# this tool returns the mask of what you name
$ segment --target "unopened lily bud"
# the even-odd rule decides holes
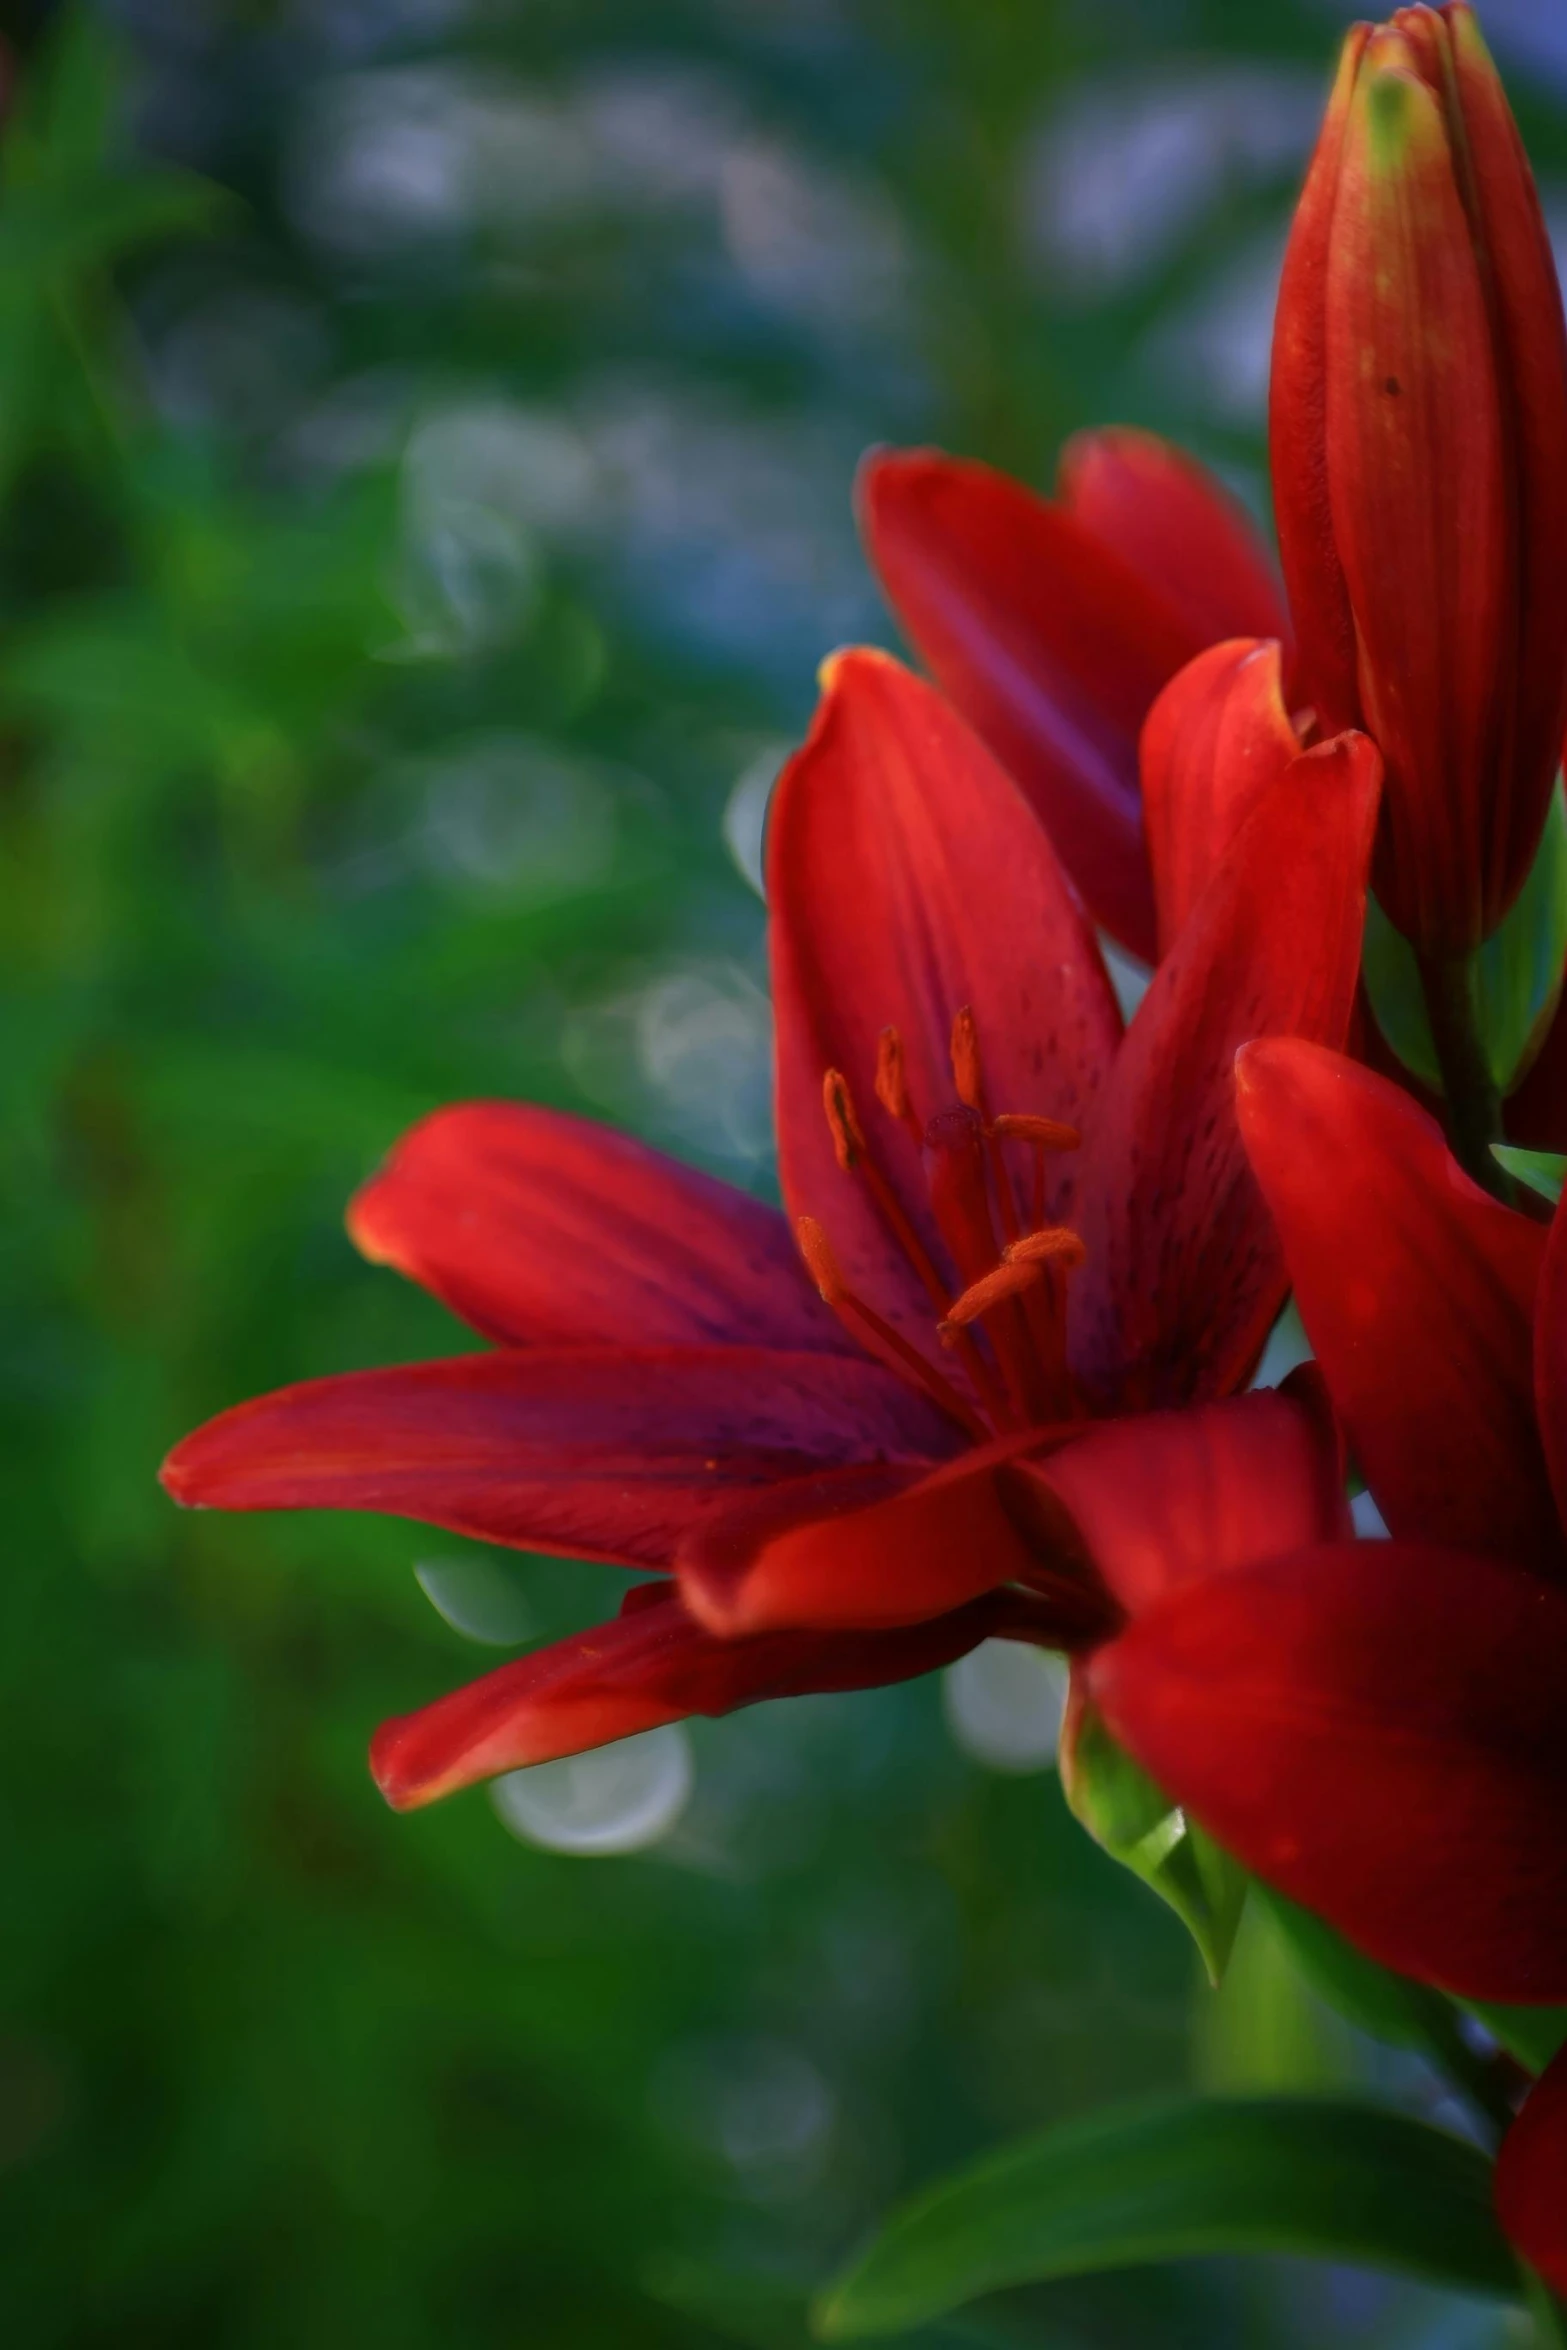
[[[1465,0],[1447,0],[1351,31],[1289,243],[1274,335],[1270,436],[1279,539],[1299,645],[1298,698],[1315,706],[1323,736],[1356,726],[1374,736],[1387,767],[1374,887],[1395,924],[1427,954],[1463,954],[1496,928],[1526,878],[1541,835],[1567,717],[1567,337],[1557,279],[1531,173],[1497,75]]]

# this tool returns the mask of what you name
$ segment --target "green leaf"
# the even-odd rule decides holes
[[[1089,2117],[1002,2150],[923,2194],[894,2217],[867,2253],[817,2307],[817,2330],[829,2341],[892,2332],[990,2292],[1041,2280],[1203,2254],[1266,2253],[1304,2255],[1415,2275],[1453,2289],[1506,2296],[1519,2292],[1518,2274],[1491,2211],[1489,2164],[1473,2146],[1397,2113],[1349,2101],[1279,2097],[1253,2100],[1171,2100]]]
[[[1567,809],[1558,780],[1534,864],[1517,901],[1495,933],[1479,949],[1471,965],[1477,1021],[1493,1079],[1505,1097],[1521,1082],[1558,1003],[1567,951]],[[1413,950],[1373,897],[1368,897],[1363,953],[1364,978],[1379,1029],[1404,1066],[1431,1088],[1441,1090],[1441,1079]]]
[[[1567,2350],[1567,2306],[1531,2271],[1525,2271],[1525,2300],[1533,2322],[1532,2342],[1535,2350]]]
[[[1062,1749],[1062,1782],[1071,1810],[1105,1851],[1144,1880],[1180,1916],[1195,1940],[1212,1983],[1219,1983],[1234,1942],[1246,1896],[1247,1876],[1228,1854],[1170,1802],[1110,1734],[1096,1708],[1081,1698],[1074,1703]]]
[[[646,2294],[701,2330],[704,2343],[716,2337],[743,2350],[811,2350],[808,2289],[768,2273],[724,2269],[679,2253],[654,2254],[644,2265],[639,2279]],[[1030,2330],[1020,2334],[1015,2327],[986,2313],[905,2337],[911,2350],[976,2350],[1012,2350],[1020,2342],[1036,2343],[1039,2337]],[[1061,2336],[1058,2350],[1068,2350],[1081,2339],[1074,2329],[1069,2341]]]
[[[1215,1993],[1194,2002],[1190,2086],[1207,2097],[1354,2093],[1364,2082],[1356,2034],[1309,1980],[1265,1900],[1249,1900],[1222,1983]]]
[[[1476,963],[1481,1032],[1495,1079],[1504,1096],[1514,1090],[1525,1074],[1559,1001],[1567,944],[1567,811],[1560,779],[1552,795],[1540,846],[1522,892],[1499,929],[1481,948]]]
[[[1567,1156],[1551,1152],[1531,1150],[1505,1144],[1492,1144],[1492,1154],[1505,1170],[1555,1206],[1560,1199],[1567,1172]]]
[[[1264,1897],[1304,1973],[1340,2012],[1367,2032],[1393,2043],[1419,2048],[1446,2079],[1463,2092],[1500,2132],[1508,2126],[1511,2110],[1506,2084],[1464,2028],[1455,2003],[1435,1990],[1383,1968],[1357,1951],[1324,1921],[1269,1891]],[[1555,2011],[1498,2011],[1527,2017]]]
[[[1535,2074],[1543,2071],[1567,2041],[1567,2007],[1555,2006],[1542,2007],[1463,2002],[1464,2007],[1482,2023],[1499,2045]]]
[[[1259,1887],[1260,1896],[1283,1933],[1298,1964],[1315,1989],[1350,2022],[1372,2036],[1398,2046],[1429,2047],[1437,2019],[1448,2012],[1439,1994],[1385,1969],[1355,1949],[1324,1920],[1267,1887]]]
[[[1372,1011],[1381,1034],[1404,1067],[1434,1091],[1441,1092],[1441,1076],[1413,951],[1401,933],[1396,929],[1373,894],[1368,892],[1362,954],[1362,974]]]

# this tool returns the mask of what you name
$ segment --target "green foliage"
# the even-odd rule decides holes
[[[1493,1080],[1504,1097],[1521,1083],[1557,1008],[1567,954],[1567,806],[1558,780],[1537,855],[1522,892],[1497,931],[1474,955],[1470,976],[1478,1028]],[[1373,897],[1368,897],[1363,963],[1367,991],[1380,1030],[1405,1067],[1433,1090],[1441,1090],[1441,1077],[1413,951]]]
[[[1567,2009],[1559,2007],[1525,2007],[1487,2003],[1468,2003],[1472,2012],[1503,2048],[1534,2073],[1542,2073],[1567,2041]]]
[[[1191,1933],[1212,1984],[1220,1982],[1239,1924],[1247,1893],[1247,1875],[1204,1831],[1168,1800],[1112,1736],[1091,1701],[1082,1698],[1069,1718],[1069,1736],[1063,1755],[1063,1784],[1074,1815],[1111,1856],[1143,1881],[1173,1909]]]
[[[1492,1148],[1493,1155],[1504,1170],[1549,1202],[1553,1207],[1559,1202],[1567,1172],[1567,1157],[1551,1152],[1534,1150],[1503,1144],[1494,1144]]]
[[[698,1726],[693,1809],[655,1853],[589,1863],[512,1842],[481,1794],[403,1821],[380,1807],[363,1766],[373,1724],[616,1604],[608,1572],[490,1553],[385,1520],[180,1518],[153,1481],[162,1451],[206,1414],[285,1380],[463,1348],[471,1338],[412,1288],[357,1262],[340,1228],[345,1199],[412,1118],[464,1095],[527,1095],[617,1119],[741,1181],[768,1186],[760,909],[721,843],[731,785],[800,732],[826,645],[888,628],[851,540],[847,485],[866,442],[928,436],[1044,479],[1066,432],[1109,416],[1175,430],[1257,490],[1256,425],[1170,361],[1171,340],[1278,229],[1296,161],[1269,149],[1114,281],[1074,277],[1029,215],[1039,139],[1135,52],[1199,78],[1234,56],[1321,76],[1330,33],[1317,11],[1195,0],[1176,30],[1159,9],[585,0],[517,9],[168,7],[54,10],[50,42],[23,49],[0,157],[0,1443],[9,1539],[0,1602],[7,1929],[0,1952],[0,2334],[20,2344],[499,2350],[682,2350],[801,2333],[810,2288],[904,2186],[982,2144],[1189,2075],[1190,1951],[1173,1922],[1077,1831],[1052,1781],[989,1776],[952,1750],[929,1686]],[[1207,2264],[1064,2286],[926,2341],[1306,2345],[1343,2331],[1300,2281]],[[1368,2312],[1356,2342],[1407,2337],[1414,2303],[1393,2296]],[[1529,135],[1567,163],[1556,116],[1540,102]]]
[[[1090,2117],[989,2156],[906,2206],[820,2307],[819,2329],[829,2341],[888,2333],[999,2289],[1028,2281],[1222,2250],[1287,2252],[1406,2271],[1467,2290],[1508,2294],[1517,2290],[1516,2270],[1491,2214],[1488,2165],[1472,2146],[1401,2116],[1346,2100],[1273,2098],[1172,2102]]]
[[[1323,1997],[1351,2022],[1373,2037],[1396,2046],[1427,2047],[1447,2006],[1439,1995],[1383,1968],[1357,1950],[1322,1919],[1268,1888],[1259,1895],[1284,1935],[1300,1967]]]

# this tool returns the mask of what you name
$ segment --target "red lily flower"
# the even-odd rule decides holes
[[[1465,0],[1443,0],[1352,31],[1290,238],[1274,337],[1270,430],[1280,547],[1299,648],[1289,694],[1325,734],[1362,728],[1390,762],[1375,886],[1392,920],[1426,955],[1461,955],[1494,930],[1523,884],[1539,842],[1567,718],[1567,336],[1556,272],[1528,164],[1500,84]],[[1192,461],[1142,433],[1088,434],[1067,448],[1054,503],[985,468],[929,451],[872,455],[861,478],[862,527],[890,601],[938,680],[1036,802],[1094,917],[1135,954],[1153,960],[1156,930],[1139,835],[1138,732],[1160,686],[1208,644],[1236,635],[1286,639],[1289,625],[1266,555],[1239,511]]]
[[[482,1537],[675,1575],[635,1592],[618,1620],[511,1666],[379,1734],[373,1768],[391,1801],[416,1804],[481,1776],[670,1719],[795,1690],[857,1686],[923,1671],[996,1632],[1079,1649],[1108,1634],[1156,1567],[1120,1568],[1082,1481],[1096,1458],[1146,1534],[1150,1504],[1111,1429],[1082,1434],[1090,1417],[1230,1397],[1248,1378],[1283,1295],[1283,1265],[1238,1142],[1230,1073],[1237,1044],[1258,1031],[1342,1038],[1352,999],[1377,785],[1376,753],[1352,737],[1294,761],[1241,827],[1124,1037],[1097,945],[1028,803],[938,694],[881,654],[838,656],[810,737],[779,784],[769,843],[781,1174],[816,1297],[780,1215],[621,1137],[548,1111],[489,1103],[442,1112],[414,1130],[353,1206],[350,1229],[365,1252],[414,1276],[497,1344],[493,1353],[313,1382],[228,1412],[179,1446],[164,1473],[177,1499],[232,1508],[320,1506],[390,1510]],[[1296,1398],[1258,1396],[1147,1424],[1149,1451],[1216,1560],[1258,1543],[1258,1510],[1237,1493],[1249,1469],[1294,1540],[1332,1533],[1342,1507],[1313,1412]]]
[[[1271,391],[1273,475],[1282,560],[1300,640],[1301,690],[1329,729],[1364,726],[1389,761],[1376,889],[1393,922],[1427,954],[1460,955],[1495,929],[1526,877],[1540,838],[1567,720],[1567,344],[1558,279],[1530,170],[1496,73],[1465,0],[1450,0],[1352,30],[1293,229],[1277,309]]]
[[[1144,962],[1157,960],[1158,942],[1139,797],[1138,742],[1144,720],[1161,689],[1193,657],[1222,638],[1287,636],[1284,605],[1270,556],[1239,506],[1196,461],[1148,433],[1111,428],[1077,437],[1063,451],[1054,501],[991,469],[932,450],[872,453],[862,467],[857,498],[865,541],[889,600],[935,678],[1031,798],[1094,919]]]
[[[1549,1232],[1480,1195],[1445,1155],[1429,1121],[1399,1093],[1330,1054],[1281,1044],[1243,1055],[1242,1120],[1251,1157],[1278,1218],[1308,1330],[1395,1541],[1366,1548],[1378,1584],[1405,1585],[1409,1608],[1394,1669],[1402,1693],[1424,1656],[1427,1740],[1406,1816],[1409,1841],[1436,1908],[1494,1921],[1509,1939],[1511,1979],[1523,1997],[1562,1996],[1567,1892],[1560,1837],[1567,1778],[1560,1724],[1567,1703],[1567,1220],[1560,1212]],[[1557,2058],[1522,2109],[1501,2153],[1495,2185],[1500,2219],[1523,2255],[1559,2290],[1567,2290],[1567,2058]],[[1441,1558],[1437,1575],[1421,1572],[1422,1545],[1470,1545]],[[1385,1719],[1384,1739],[1411,1729],[1407,1706],[1396,1702]],[[1430,1838],[1409,1840],[1412,1816],[1431,1821]],[[1332,1162],[1333,1184],[1313,1184],[1308,1170]],[[1442,1777],[1459,1791],[1459,1802],[1444,1805]]]
[[[1567,1472],[1567,1221],[1546,1232],[1482,1192],[1455,1166],[1434,1123],[1401,1090],[1338,1055],[1296,1040],[1252,1044],[1239,1058],[1240,1120],[1247,1148],[1281,1235],[1298,1304],[1334,1401],[1393,1540],[1312,1549],[1152,1609],[1089,1664],[1090,1685],[1112,1729],[1160,1785],[1256,1873],[1325,1915],[1381,1962],[1464,1996],[1530,2002],[1567,1997],[1567,1742],[1567,1543],[1560,1512]]]

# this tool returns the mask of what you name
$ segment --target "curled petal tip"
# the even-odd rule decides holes
[[[1314,1061],[1327,1066],[1344,1065],[1344,1057],[1329,1049],[1302,1038],[1283,1036],[1255,1038],[1240,1047],[1234,1060],[1237,1085],[1253,1093],[1260,1091],[1270,1082],[1282,1079],[1305,1062]]]
[[[192,1475],[188,1457],[189,1441],[174,1447],[159,1467],[157,1479],[164,1490],[177,1505],[188,1508],[203,1506],[195,1489],[196,1481]]]
[[[899,454],[886,443],[870,444],[863,452],[856,467],[852,496],[856,514],[862,514],[866,503],[874,494],[876,483],[889,464],[896,462]]]
[[[380,1227],[376,1212],[377,1179],[371,1179],[350,1201],[344,1216],[345,1229],[354,1247],[365,1260],[372,1264],[396,1264],[395,1253],[389,1238]]]
[[[376,1787],[390,1808],[399,1813],[423,1807],[441,1792],[441,1787],[411,1782],[399,1768],[399,1754],[406,1717],[392,1717],[379,1726],[372,1738],[368,1752],[369,1770]]]
[[[867,645],[850,645],[837,648],[826,656],[819,665],[817,673],[818,684],[824,697],[835,694],[851,682],[856,671],[863,666],[874,666],[896,671],[904,667],[892,654],[878,647]]]

